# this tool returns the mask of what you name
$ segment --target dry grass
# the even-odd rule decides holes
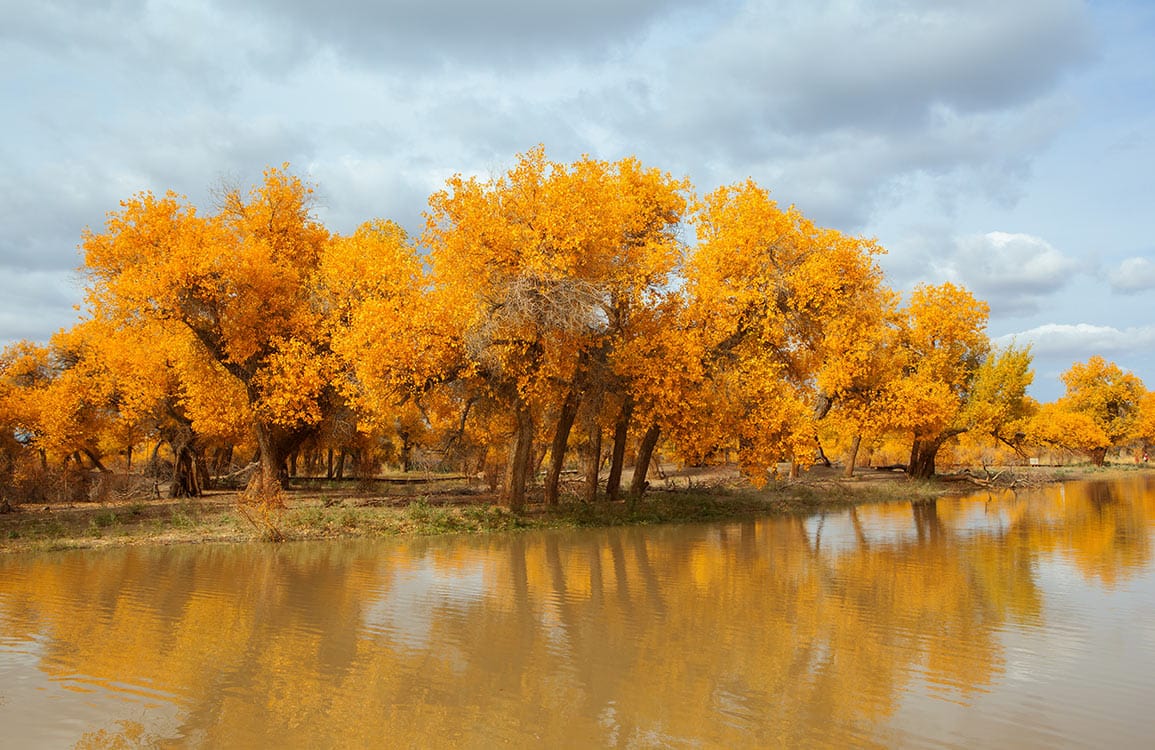
[[[965,481],[909,482],[901,472],[860,471],[850,480],[840,478],[840,470],[815,467],[794,480],[780,478],[755,491],[731,469],[689,469],[656,481],[643,501],[637,504],[564,502],[555,508],[531,503],[524,513],[515,515],[496,505],[496,497],[469,486],[461,477],[398,478],[353,482],[306,480],[284,495],[282,508],[270,508],[254,521],[254,509],[237,492],[209,492],[197,499],[182,499],[107,496],[101,501],[56,504],[28,503],[0,515],[0,552],[186,543],[267,541],[423,534],[479,533],[568,526],[601,526],[719,520],[774,514],[807,512],[857,503],[920,500],[978,489]],[[1017,468],[1017,476],[1035,483],[1142,470],[1119,466],[1101,469],[1086,466],[1065,468]]]

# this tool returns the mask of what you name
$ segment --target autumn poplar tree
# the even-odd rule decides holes
[[[963,413],[973,382],[991,347],[985,331],[989,310],[986,303],[975,298],[968,290],[948,282],[937,286],[920,286],[915,288],[905,309],[896,356],[900,357],[902,375],[890,384],[886,398],[893,426],[913,436],[908,473],[913,478],[928,478],[934,475],[938,451],[947,441],[970,429]]]
[[[692,399],[707,408],[692,421],[682,423],[686,432],[678,438],[684,448],[700,453],[734,443],[743,471],[760,483],[779,460],[809,464],[818,451],[816,421],[823,413],[820,403],[847,393],[870,359],[855,332],[879,324],[891,303],[874,258],[881,250],[873,241],[818,227],[793,206],[782,210],[759,185],[749,182],[716,190],[703,200],[694,217],[698,243],[686,268],[689,323],[703,357],[703,380],[691,386],[699,392]]]
[[[1136,436],[1136,428],[1140,426],[1141,408],[1147,392],[1141,380],[1132,373],[1124,371],[1116,364],[1096,355],[1084,363],[1075,363],[1061,376],[1066,388],[1065,394],[1056,403],[1045,405],[1031,422],[1030,434],[1037,443],[1059,446],[1086,453],[1095,465],[1102,465],[1110,448],[1119,446]]]
[[[579,404],[616,407],[614,464],[619,472],[632,409],[627,389],[615,381],[610,363],[614,349],[629,343],[630,331],[642,320],[680,258],[681,247],[676,230],[685,204],[684,183],[629,158],[612,164],[586,158],[569,165],[549,161],[541,147],[524,154],[507,174],[488,181],[456,177],[430,199],[431,211],[424,242],[429,248],[435,294],[458,311],[463,361],[460,380],[471,384],[469,399],[494,399],[507,414],[512,443],[504,495],[514,509],[523,505],[534,445],[546,413],[555,415],[547,496],[556,499],[556,479]],[[589,422],[599,424],[601,408]],[[605,399],[589,398],[598,393],[609,394]]]
[[[159,198],[148,192],[121,203],[121,210],[110,213],[104,232],[86,231],[82,244],[89,281],[88,302],[96,312],[129,325],[142,321],[156,321],[184,327],[195,341],[195,350],[210,366],[219,366],[243,388],[261,458],[258,489],[271,498],[284,477],[284,461],[291,448],[320,420],[330,365],[319,306],[315,304],[315,279],[329,233],[310,216],[310,189],[298,178],[287,173],[287,167],[265,171],[263,183],[246,195],[235,189],[226,192],[218,214],[201,216],[194,207],[171,192]]]
[[[388,221],[369,221],[350,235],[333,238],[322,262],[320,275],[334,353],[338,363],[337,387],[356,414],[358,431],[386,440],[397,439],[402,466],[407,469],[412,448],[433,425],[428,424],[426,403],[434,398],[433,389],[457,375],[463,358],[455,309],[432,292],[416,251],[401,227]]]

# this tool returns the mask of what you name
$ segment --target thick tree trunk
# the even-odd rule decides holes
[[[647,477],[649,466],[661,434],[660,426],[655,424],[650,426],[644,435],[639,446],[637,458],[631,483],[629,493],[632,499],[640,499],[648,486]]]
[[[620,493],[621,478],[623,471],[628,432],[632,414],[633,404],[628,398],[622,406],[615,424],[610,471],[607,479],[606,494],[608,500],[615,501],[619,499]]]
[[[1101,467],[1105,464],[1105,460],[1108,448],[1097,448],[1089,452],[1089,455],[1094,466]]]
[[[846,463],[842,476],[845,478],[852,478],[854,473],[857,457],[861,443],[861,435],[855,435],[853,439],[847,456]]]
[[[580,395],[574,390],[570,390],[567,394],[561,408],[550,451],[550,463],[545,481],[544,499],[547,506],[557,506],[560,478],[563,468],[569,436],[577,415],[580,402]]]
[[[289,486],[286,460],[288,455],[299,443],[282,429],[275,426],[256,421],[254,427],[259,449],[260,473],[253,478],[261,483],[256,490],[271,499],[275,495],[277,490],[286,490]]]
[[[503,492],[504,498],[511,512],[520,513],[525,506],[532,454],[534,429],[532,415],[526,406],[517,411],[515,439],[510,458],[506,484]]]
[[[174,457],[173,471],[170,484],[169,495],[174,498],[197,497],[202,495],[203,491],[196,453],[191,441],[171,444]]]
[[[941,439],[929,440],[921,440],[917,439],[913,442],[911,457],[908,469],[908,477],[918,479],[928,479],[934,477],[936,472],[935,465],[937,453],[943,442]]]

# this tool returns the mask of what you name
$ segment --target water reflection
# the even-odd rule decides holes
[[[1058,685],[1065,658],[1075,665],[1093,634],[1077,630],[1082,604],[1135,584],[1120,606],[1150,613],[1155,607],[1150,568],[1155,491],[1142,475],[1124,482],[1067,484],[1029,493],[985,494],[927,504],[891,503],[818,516],[714,525],[370,543],[144,549],[0,558],[0,723],[20,746],[466,746],[518,745],[763,747],[780,745],[889,746],[942,740],[941,725],[922,726],[922,716],[981,708],[995,727],[999,701],[1017,710],[1021,685]],[[1155,642],[1139,628],[1122,661],[1155,667]],[[1043,713],[1020,739],[1043,743],[1061,717]],[[1129,723],[1105,723],[1123,741],[1141,729],[1142,713]],[[973,744],[989,726],[977,720],[956,743]],[[1149,694],[1155,681],[1128,673],[1128,687]],[[1086,697],[1067,695],[1065,700],[1088,706]]]

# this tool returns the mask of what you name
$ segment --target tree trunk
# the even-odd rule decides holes
[[[218,476],[227,473],[231,470],[234,448],[231,444],[219,448],[215,451],[212,464],[211,473]]]
[[[169,494],[171,498],[200,497],[203,493],[200,474],[194,446],[191,440],[173,442],[170,446],[174,455],[174,462],[172,475],[170,483]]]
[[[1105,460],[1108,449],[1104,447],[1105,448],[1096,448],[1089,452],[1089,455],[1094,466],[1101,467],[1105,464]]]
[[[286,459],[289,452],[294,447],[293,442],[283,430],[273,425],[268,425],[256,420],[254,426],[259,449],[260,471],[253,479],[261,483],[256,489],[268,499],[272,499],[278,490],[288,489],[288,475],[286,467]]]
[[[908,477],[916,479],[928,479],[935,476],[935,464],[937,453],[943,441],[938,439],[928,441],[916,439],[912,445],[912,450],[910,462],[908,469]]]
[[[649,466],[661,434],[660,426],[656,424],[650,426],[644,435],[639,446],[637,458],[631,483],[629,493],[631,497],[636,500],[641,498],[648,486],[647,477]]]
[[[197,474],[200,487],[202,491],[213,488],[213,482],[203,450],[197,445],[194,451],[194,468]]]
[[[615,501],[619,499],[621,479],[623,469],[629,425],[631,420],[633,405],[631,400],[627,398],[622,406],[615,424],[610,471],[607,479],[606,494],[608,500]]]
[[[400,459],[401,469],[402,473],[408,473],[411,469],[412,445],[408,431],[402,431],[398,434],[401,440]]]
[[[109,469],[103,465],[98,456],[91,450],[87,448],[82,448],[81,450],[85,456],[89,458],[93,465],[93,467],[103,474],[111,473]]]
[[[556,506],[558,502],[558,494],[561,473],[564,467],[564,463],[569,436],[577,415],[580,402],[580,397],[575,390],[570,390],[567,394],[562,406],[550,451],[550,463],[545,481],[544,499],[547,506]]]
[[[829,468],[831,467],[831,462],[825,453],[818,437],[815,435],[815,440],[817,447],[816,459],[818,463],[821,463],[824,467]]]
[[[339,452],[334,475],[335,479],[340,480],[344,479],[344,472],[347,455],[347,451],[342,447]]]
[[[843,473],[843,478],[852,478],[854,473],[857,456],[861,442],[861,435],[855,435],[853,439],[847,456],[846,463]]]
[[[524,510],[531,463],[533,442],[533,419],[528,407],[523,406],[517,411],[515,439],[510,458],[506,484],[503,494],[511,512],[519,513]]]
[[[334,477],[334,451],[332,447],[327,449],[326,470],[326,479],[331,481]]]
[[[584,501],[588,503],[595,502],[597,498],[598,482],[601,457],[601,446],[602,440],[601,427],[596,420],[596,416],[591,416],[591,420],[585,467]]]

